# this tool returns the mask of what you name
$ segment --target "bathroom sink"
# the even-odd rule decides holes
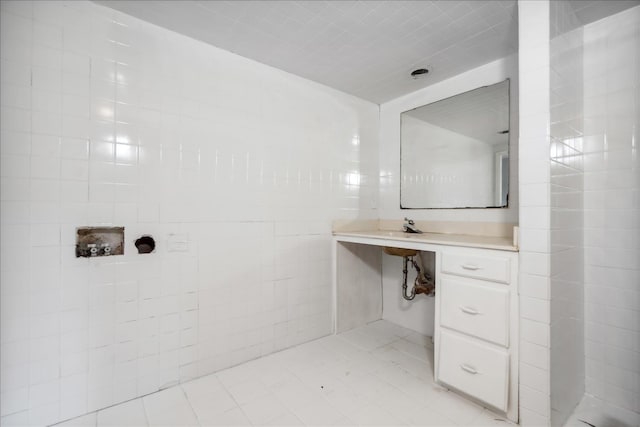
[[[418,251],[413,249],[400,248],[394,247],[383,247],[383,250],[386,254],[395,256],[406,257],[411,257],[417,255]]]

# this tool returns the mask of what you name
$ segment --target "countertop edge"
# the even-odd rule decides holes
[[[427,233],[418,235],[412,234],[407,237],[384,235],[380,233],[389,233],[389,230],[377,230],[373,231],[335,231],[332,233],[334,240],[358,243],[367,243],[380,246],[391,246],[400,247],[404,246],[408,243],[419,244],[427,244],[485,249],[514,252],[518,252],[520,249],[507,239],[503,239],[490,236],[474,236],[468,235],[446,234]],[[365,242],[362,240],[370,240],[370,242]],[[498,241],[489,241],[491,240],[500,240]]]

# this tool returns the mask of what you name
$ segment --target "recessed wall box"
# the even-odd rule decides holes
[[[76,257],[92,257],[116,255],[124,255],[124,227],[81,227],[77,228],[76,243]]]

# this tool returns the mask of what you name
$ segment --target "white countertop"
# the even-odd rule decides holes
[[[410,233],[406,233],[401,231],[379,230],[371,230],[369,231],[334,231],[333,234],[336,240],[357,243],[368,244],[380,246],[407,247],[407,245],[412,246],[416,244],[433,244],[466,247],[480,248],[510,251],[518,251],[518,247],[514,245],[513,239],[509,237],[497,236],[482,236],[455,234],[435,233],[424,232],[420,234]]]

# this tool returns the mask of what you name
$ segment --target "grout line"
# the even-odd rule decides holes
[[[178,384],[177,387],[180,387],[181,391],[187,402],[195,418],[199,425],[202,425],[200,418],[199,418],[197,413],[193,407],[191,403],[187,394],[182,386],[182,384]]]

